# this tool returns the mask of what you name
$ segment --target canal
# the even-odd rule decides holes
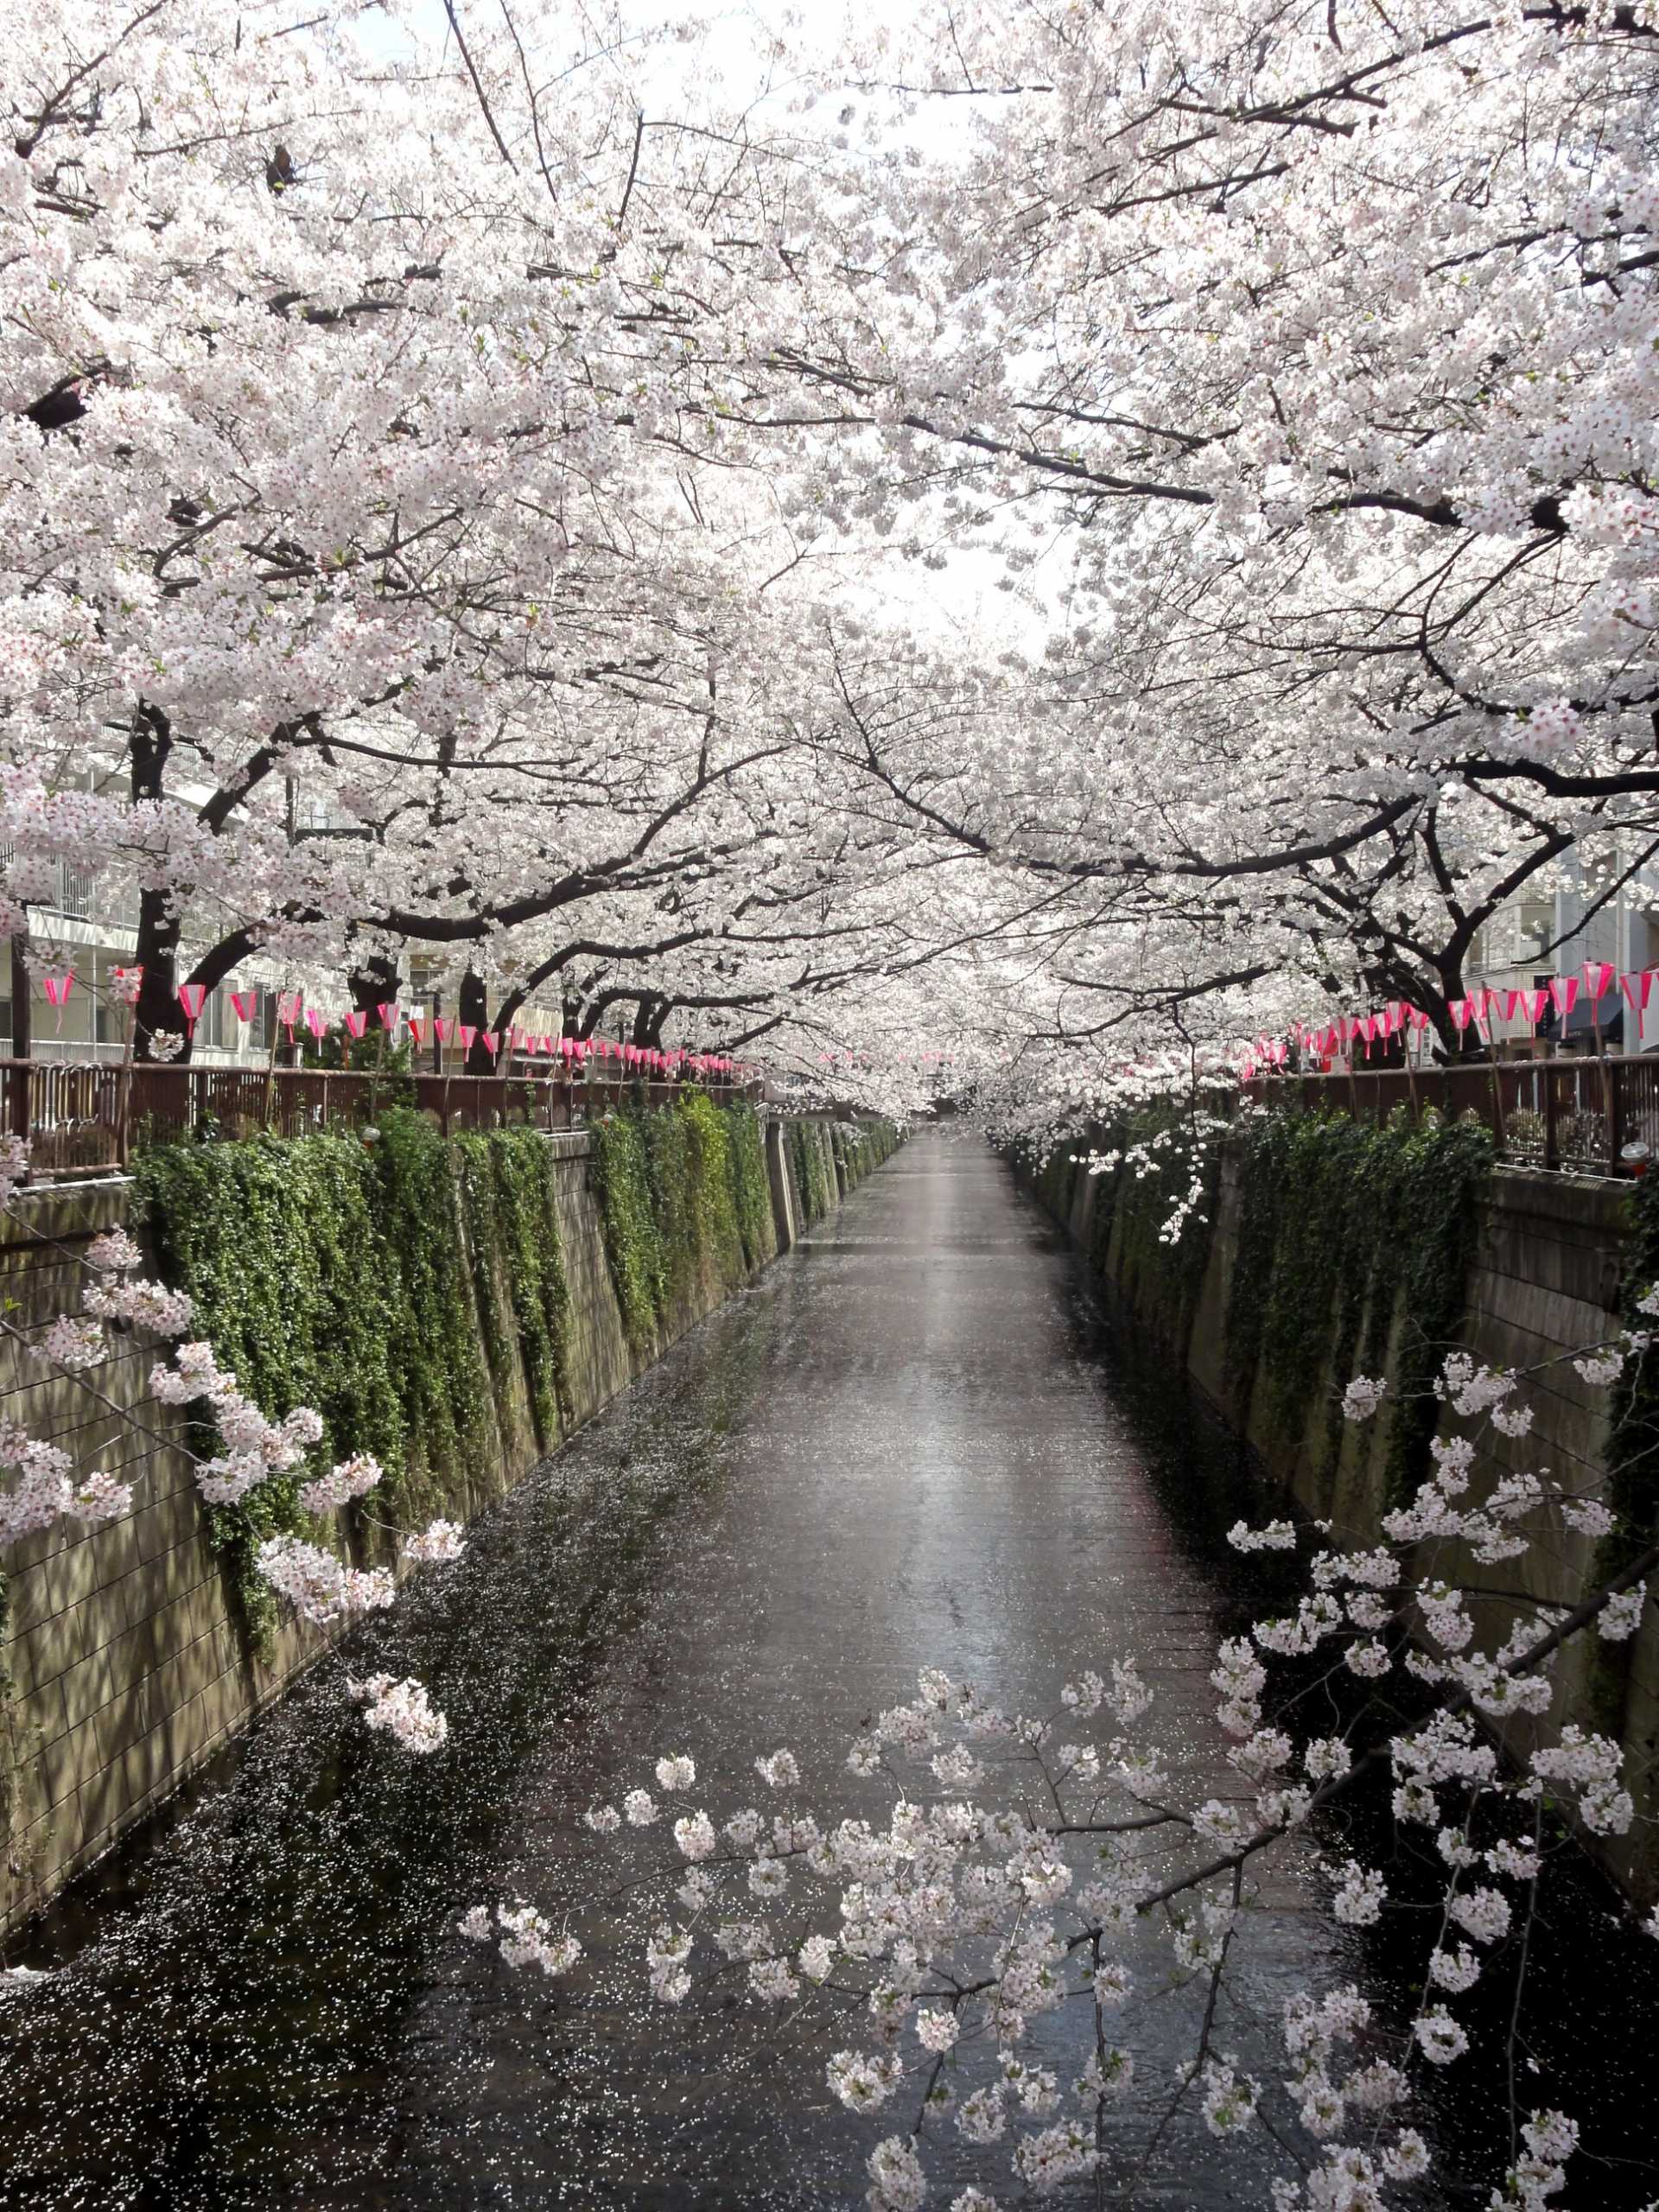
[[[1227,1778],[1208,1678],[1218,1623],[1249,1596],[1216,1531],[1255,1507],[1249,1470],[1149,1349],[1103,1312],[1080,1268],[988,1149],[942,1132],[914,1140],[805,1243],[708,1322],[474,1529],[461,1564],[418,1579],[395,1609],[315,1669],[202,1783],[73,1890],[13,1955],[53,1974],[0,2006],[0,2205],[10,2212],[455,2212],[576,2207],[721,2212],[861,2204],[873,2137],[830,2103],[823,2067],[847,2031],[791,2029],[734,1999],[653,2008],[644,1995],[645,1902],[626,1897],[583,1915],[584,1964],[564,1983],[512,1972],[456,1933],[461,1912],[505,1895],[549,1905],[590,1895],[603,1855],[580,1818],[670,1750],[696,1758],[700,1803],[748,1803],[753,1754],[788,1744],[831,1805],[846,1800],[845,1745],[867,1713],[907,1698],[924,1664],[969,1677],[1004,1707],[1047,1707],[1067,1675],[1136,1650],[1158,1694],[1161,1748],[1184,1783]],[[1559,1911],[1560,1959],[1532,2049],[1567,2061],[1599,2004],[1623,2005],[1622,2081],[1598,2072],[1604,2164],[1585,2205],[1641,2204],[1639,2111],[1654,2056],[1653,1990],[1612,1939],[1611,1902],[1582,1877]],[[1384,2009],[1409,2005],[1412,1967],[1313,1911],[1320,1836],[1308,1835],[1261,1898],[1225,2039],[1247,2069],[1274,2072],[1281,2003],[1296,1990],[1357,1977]],[[1177,1997],[1141,2022],[1141,2071],[1113,2142],[1114,2202],[1173,2209],[1266,2204],[1266,2170],[1181,2120],[1144,2164],[1135,2147],[1192,2022]],[[346,1673],[418,1674],[451,1721],[448,1749],[423,1761],[365,1733],[341,1692]],[[1452,2152],[1486,2147],[1485,2121],[1429,2113],[1430,2130]]]

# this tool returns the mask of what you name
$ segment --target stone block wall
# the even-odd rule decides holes
[[[0,1875],[0,1923],[12,1928],[172,1792],[324,1648],[321,1631],[290,1621],[278,1630],[266,1656],[251,1656],[234,1623],[217,1558],[207,1541],[189,1461],[175,1442],[180,1416],[148,1399],[146,1376],[168,1347],[130,1336],[81,1383],[47,1371],[16,1333],[78,1306],[85,1279],[80,1255],[93,1236],[126,1222],[130,1185],[113,1178],[20,1193],[15,1219],[0,1217],[0,1416],[133,1484],[133,1511],[122,1520],[87,1532],[69,1522],[17,1541],[4,1563],[8,1587],[0,1771],[7,1853]],[[587,1421],[721,1300],[716,1284],[699,1284],[653,1346],[630,1346],[612,1281],[584,1131],[550,1135],[556,1156],[556,1192],[570,1303],[569,1351],[574,1427]],[[512,1380],[498,1408],[499,1463],[494,1481],[447,1508],[460,1518],[526,1474],[538,1458],[523,1376]]]

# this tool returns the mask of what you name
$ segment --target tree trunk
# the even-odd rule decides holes
[[[488,1026],[488,1002],[486,988],[482,978],[470,969],[462,976],[460,990],[458,1020],[461,1024],[474,1027],[478,1033],[467,1056],[463,1071],[473,1076],[493,1074],[495,1064],[483,1042],[483,1033]]]
[[[28,1059],[32,1052],[32,1011],[29,974],[27,962],[28,936],[26,931],[13,937],[10,942],[11,1051],[13,1058]]]
[[[171,1032],[185,1040],[175,1065],[188,1061],[192,1040],[177,1000],[177,960],[181,931],[176,907],[161,890],[146,890],[140,895],[136,962],[143,970],[136,1014],[136,1058],[152,1060],[151,1038]],[[160,709],[142,702],[135,715],[130,738],[130,795],[134,804],[162,802],[165,790],[165,773],[172,742],[168,719]]]

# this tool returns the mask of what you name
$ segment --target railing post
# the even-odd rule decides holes
[[[1554,1078],[1555,1062],[1553,1057],[1544,1061],[1544,1165],[1547,1171],[1558,1169],[1560,1156],[1557,1102],[1557,1086]]]
[[[1608,1099],[1608,1135],[1610,1173],[1616,1175],[1619,1173],[1627,1124],[1626,1077],[1630,1071],[1627,1061],[1609,1061],[1610,1084]]]

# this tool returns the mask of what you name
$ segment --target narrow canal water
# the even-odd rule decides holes
[[[460,1567],[420,1578],[396,1610],[315,1669],[203,1785],[71,1893],[16,1955],[59,1973],[0,2008],[0,2207],[38,2212],[519,2212],[562,2206],[717,2212],[861,2204],[868,2139],[830,2103],[823,2063],[844,2034],[776,2040],[773,2019],[734,2002],[666,2013],[643,1997],[643,1904],[583,1919],[588,1959],[567,1983],[512,1972],[456,1934],[459,1912],[505,1894],[548,1904],[591,1891],[598,1849],[579,1817],[667,1750],[692,1753],[710,1807],[751,1802],[753,1756],[787,1743],[831,1804],[846,1798],[841,1759],[863,1715],[908,1696],[922,1664],[970,1676],[1006,1707],[1046,1706],[1069,1672],[1136,1649],[1158,1694],[1168,1758],[1192,1777],[1224,1772],[1207,1676],[1228,1569],[1213,1533],[1237,1513],[1249,1473],[1134,1340],[1106,1325],[1074,1260],[982,1145],[939,1132],[916,1139],[807,1243],[696,1333],[476,1529]],[[1389,2000],[1389,1961],[1345,1952],[1311,1909],[1313,1837],[1264,1899],[1226,2041],[1246,2065],[1272,2066],[1281,2000],[1297,1987],[1358,1975]],[[1266,2203],[1262,2171],[1180,2125],[1145,2171],[1120,2167],[1118,2202],[1173,2209]],[[451,1721],[448,1749],[421,1761],[364,1733],[341,1693],[345,1674],[417,1673]],[[1188,2025],[1177,2000],[1141,2029],[1148,2091]],[[1637,2071],[1652,2012],[1627,1990]],[[1592,2203],[1637,2203],[1621,2170]],[[1592,1889],[1579,1918],[1607,1916]]]

